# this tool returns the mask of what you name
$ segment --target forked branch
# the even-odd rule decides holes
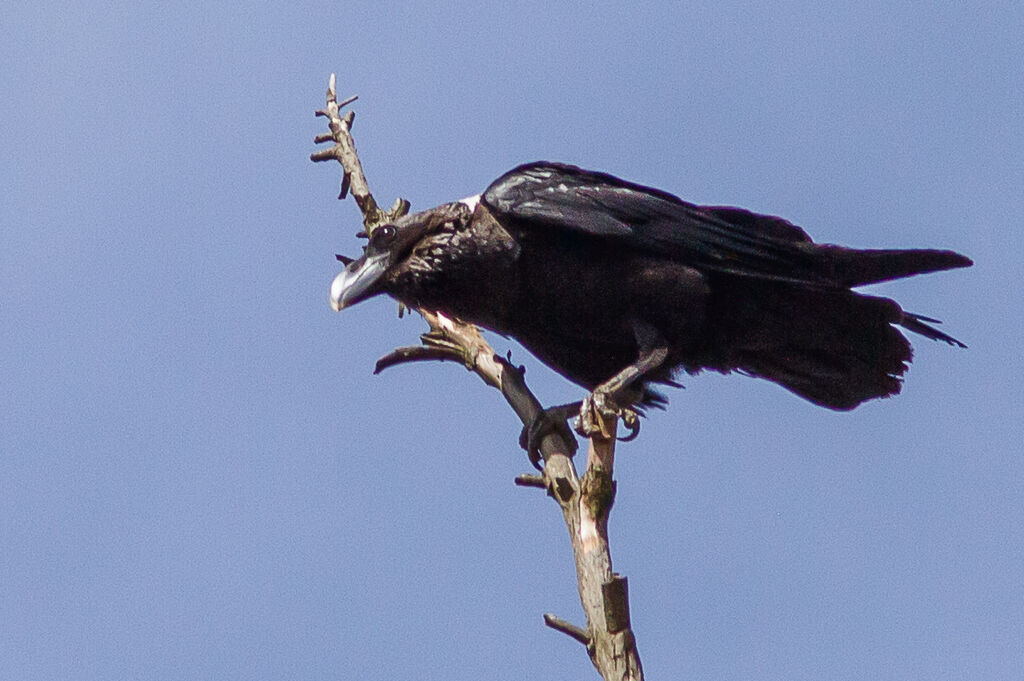
[[[586,467],[582,478],[578,477],[571,457],[576,445],[557,432],[546,433],[539,444],[544,463],[542,476],[521,476],[515,481],[521,486],[545,488],[558,503],[572,543],[580,597],[587,620],[586,630],[551,615],[545,615],[545,623],[584,644],[593,664],[606,681],[637,680],[644,678],[630,623],[626,579],[612,572],[607,530],[608,515],[615,497],[615,484],[612,480],[616,423],[607,424],[608,438],[593,438],[590,442]],[[478,375],[486,384],[499,390],[525,426],[533,424],[544,409],[526,385],[522,370],[496,354],[476,327],[433,311],[417,310],[429,324],[429,331],[421,336],[422,345],[400,348],[378,360],[376,371],[407,362],[434,360],[455,360]],[[350,132],[355,113],[350,111],[343,116],[339,111],[356,97],[337,103],[335,74],[330,75],[325,107],[316,114],[327,117],[331,133],[317,136],[316,143],[333,142],[332,147],[310,155],[313,161],[337,160],[343,167],[340,199],[351,193],[362,213],[365,231],[370,234],[377,226],[395,220],[408,212],[409,202],[399,198],[389,211],[381,211],[371,194]]]
[[[326,95],[326,107],[316,111],[316,115],[327,117],[330,131],[315,138],[315,143],[334,142],[332,147],[311,154],[311,161],[318,162],[337,160],[343,168],[339,199],[344,199],[350,191],[361,211],[366,232],[370,233],[379,225],[395,220],[408,212],[409,202],[401,198],[397,199],[390,210],[382,212],[371,193],[351,135],[351,130],[355,114],[350,110],[342,117],[340,110],[355,101],[358,97],[352,96],[339,103],[337,99],[335,74],[331,74]]]

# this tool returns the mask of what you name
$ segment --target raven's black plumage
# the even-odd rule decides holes
[[[735,371],[772,380],[810,401],[834,409],[849,409],[868,399],[895,394],[912,355],[910,345],[895,326],[953,344],[961,343],[927,324],[932,320],[905,312],[892,300],[852,292],[851,287],[972,264],[968,258],[948,250],[859,250],[813,243],[803,230],[783,219],[736,208],[697,206],[661,191],[559,163],[532,163],[515,168],[498,179],[476,200],[452,203],[405,217],[373,234],[363,256],[349,265],[332,286],[332,304],[338,309],[378,293],[387,293],[410,305],[434,309],[515,338],[553,369],[588,389],[614,388],[617,397],[628,387],[643,388],[648,382],[670,382],[673,369]]]

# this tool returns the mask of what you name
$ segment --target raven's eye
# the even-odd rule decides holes
[[[396,234],[396,228],[392,225],[383,225],[374,230],[371,236],[371,242],[376,247],[386,247],[394,238]]]

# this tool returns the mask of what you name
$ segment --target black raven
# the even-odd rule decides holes
[[[811,402],[833,409],[849,410],[866,400],[897,394],[912,354],[910,344],[894,326],[962,347],[962,343],[927,324],[936,320],[906,312],[893,300],[853,292],[857,286],[973,264],[967,257],[947,250],[861,250],[814,243],[801,228],[783,219],[737,208],[693,205],[665,192],[567,165],[539,161],[514,168],[490,185],[482,195],[406,216],[373,232],[361,258],[350,262],[332,283],[330,299],[335,311],[382,292],[408,305],[437,311],[515,338],[551,368],[592,392],[583,405],[582,422],[592,410],[630,415],[631,407],[664,402],[647,384],[672,382],[673,370],[737,372],[773,381]],[[577,427],[593,433],[592,420]]]

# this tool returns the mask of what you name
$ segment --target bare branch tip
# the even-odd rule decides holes
[[[405,363],[427,361],[461,361],[460,353],[442,347],[408,346],[395,350],[379,359],[375,365],[374,374],[378,374],[388,368]]]
[[[569,636],[584,645],[589,647],[590,643],[590,637],[585,630],[564,620],[550,613],[545,613],[543,617],[546,625]]]
[[[312,153],[310,156],[311,161],[316,162],[321,162],[336,159],[337,155],[335,147],[330,149],[326,149]]]
[[[546,489],[547,485],[542,475],[527,474],[523,474],[518,476],[514,479],[514,483],[518,486],[525,487],[533,487],[542,489]]]
[[[391,216],[396,219],[405,215],[409,212],[411,205],[409,201],[400,197],[396,199],[389,212]]]

